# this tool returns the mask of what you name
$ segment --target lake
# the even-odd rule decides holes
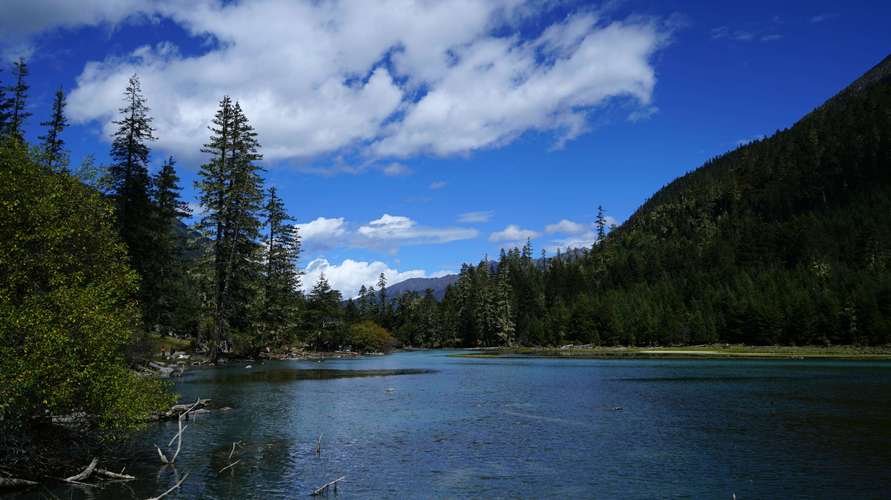
[[[152,442],[164,446],[176,432],[176,421],[153,425],[136,440],[136,456],[124,466],[140,480],[92,491],[67,488],[53,491],[63,498],[144,498],[160,494],[188,471],[180,493],[166,498],[292,498],[306,495],[324,483],[345,476],[336,493],[343,497],[503,497],[690,498],[874,498],[891,496],[891,362],[763,360],[616,360],[515,358],[481,359],[450,357],[446,351],[422,351],[348,360],[266,362],[190,371],[176,385],[186,402],[200,396],[232,409],[192,417],[176,467],[161,466]],[[243,443],[232,459],[241,461],[222,473],[235,440]],[[321,455],[314,452],[321,434]]]

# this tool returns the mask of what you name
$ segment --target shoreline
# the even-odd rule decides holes
[[[873,347],[838,346],[829,347],[811,346],[764,346],[722,345],[655,347],[585,347],[566,346],[559,348],[542,348],[530,347],[508,348],[485,348],[466,353],[454,354],[450,356],[468,358],[558,358],[581,359],[733,359],[842,360],[882,361],[891,360],[891,346]]]

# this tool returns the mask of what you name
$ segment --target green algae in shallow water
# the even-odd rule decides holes
[[[323,380],[345,378],[378,377],[435,373],[436,370],[424,369],[383,369],[361,370],[322,369],[274,368],[272,369],[248,369],[236,370],[228,369],[215,374],[211,377],[189,382],[197,385],[203,383],[216,384],[220,383],[225,384],[263,382],[287,382],[303,380]]]

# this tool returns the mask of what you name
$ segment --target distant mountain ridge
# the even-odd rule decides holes
[[[411,278],[387,287],[389,296],[395,298],[407,292],[416,292],[423,295],[427,289],[432,289],[434,296],[437,300],[442,300],[445,294],[446,289],[452,284],[456,282],[458,278],[458,274],[449,274],[441,277],[419,278]]]

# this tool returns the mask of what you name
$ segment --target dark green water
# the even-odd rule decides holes
[[[722,498],[877,498],[891,497],[891,363],[838,361],[473,359],[447,357],[442,351],[404,353],[367,359],[315,362],[276,362],[189,372],[176,387],[185,400],[212,398],[217,405],[233,408],[192,418],[176,468],[161,465],[151,443],[166,444],[176,431],[176,422],[155,425],[139,438],[138,453],[124,466],[140,480],[95,491],[53,490],[60,498],[144,498],[161,493],[188,471],[181,493],[166,498],[296,498],[342,475],[338,496],[412,498],[447,497]],[[242,461],[223,473],[233,441],[245,442],[234,458]],[[316,439],[322,434],[322,456],[315,455]]]

